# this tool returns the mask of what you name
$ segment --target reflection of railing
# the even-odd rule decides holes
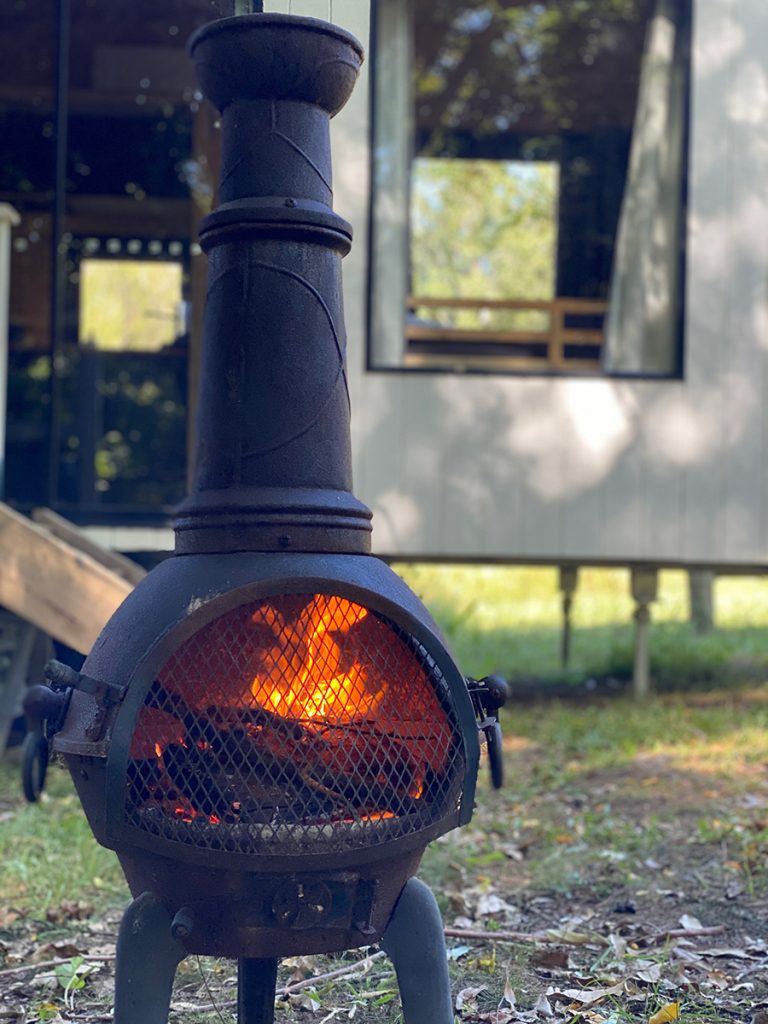
[[[559,297],[549,300],[502,300],[410,297],[408,301],[409,317],[406,329],[406,366],[425,368],[459,366],[468,368],[508,370],[593,370],[599,368],[603,334],[603,325],[607,304],[601,300]],[[526,329],[468,328],[442,325],[414,319],[414,312],[427,309],[545,314],[549,322],[545,329]]]

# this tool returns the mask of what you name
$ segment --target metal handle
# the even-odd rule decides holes
[[[479,680],[467,678],[466,683],[478,720],[478,727],[485,737],[488,754],[492,788],[499,789],[503,786],[504,777],[502,735],[499,719],[499,710],[506,702],[509,696],[509,684],[500,675],[490,675]]]

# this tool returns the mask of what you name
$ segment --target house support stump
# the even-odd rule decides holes
[[[632,568],[631,573],[631,592],[636,605],[634,614],[635,626],[635,640],[633,678],[633,689],[635,697],[642,699],[647,696],[651,688],[649,638],[651,617],[650,606],[658,597],[658,570],[654,568]]]

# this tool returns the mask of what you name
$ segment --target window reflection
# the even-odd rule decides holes
[[[195,243],[199,218],[212,206],[217,134],[214,112],[200,99],[185,46],[190,33],[209,20],[234,13],[232,0],[75,0],[64,6],[51,0],[18,0],[0,7],[0,201],[12,202],[23,218],[15,233],[11,273],[9,397],[6,497],[20,504],[52,504],[77,519],[120,518],[134,510],[157,516],[183,496],[185,482],[189,352],[194,351],[206,271]],[[63,71],[67,88],[57,87],[57,69]]]
[[[607,343],[633,338],[638,352],[612,358],[611,368],[672,375],[678,369],[688,76],[690,56],[690,0],[379,0],[375,3],[374,180],[372,249],[371,340],[374,365],[427,368],[599,372]],[[652,324],[649,310],[660,305],[645,267],[665,268],[664,317]]]

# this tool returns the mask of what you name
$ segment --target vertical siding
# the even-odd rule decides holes
[[[764,324],[768,279],[768,62],[765,55],[768,36],[768,5],[762,0],[742,0],[730,9],[742,42],[738,60],[731,69],[725,101],[730,141],[729,186],[728,201],[730,234],[728,246],[731,266],[729,276],[728,370],[732,380],[733,401],[724,426],[730,441],[727,468],[725,520],[725,547],[727,560],[743,560],[760,545],[765,511],[763,505],[763,478],[765,474],[762,419],[765,400],[763,385],[768,338]]]
[[[688,240],[685,380],[678,382],[622,381],[366,372],[364,351],[368,182],[368,84],[365,78],[334,126],[337,210],[355,224],[355,249],[344,263],[357,492],[373,507],[375,549],[392,555],[557,560],[682,561],[756,565],[766,561],[768,481],[764,460],[768,450],[765,384],[768,340],[768,8],[766,0],[696,0]],[[334,0],[334,20],[368,42],[368,4],[357,0]],[[319,0],[304,0],[317,16]]]

